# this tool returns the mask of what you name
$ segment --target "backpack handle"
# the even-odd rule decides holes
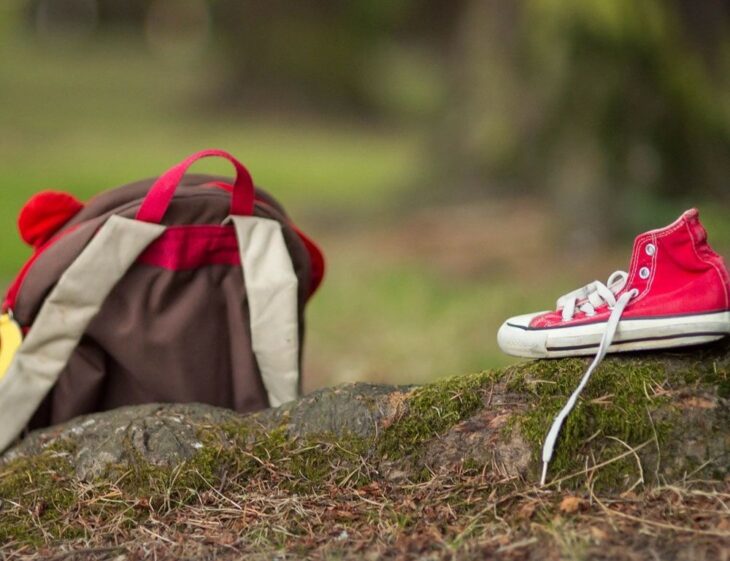
[[[248,216],[253,215],[254,207],[254,186],[252,178],[245,166],[229,153],[222,150],[211,149],[197,152],[170,169],[157,179],[150,189],[138,211],[136,219],[145,222],[159,224],[162,220],[172,200],[176,190],[189,167],[198,160],[209,157],[221,157],[232,163],[236,170],[236,177],[233,187],[230,214],[234,216]]]

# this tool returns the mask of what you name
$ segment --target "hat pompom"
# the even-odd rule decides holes
[[[34,195],[25,205],[19,214],[18,225],[21,237],[29,245],[37,248],[46,242],[83,208],[83,204],[71,195],[63,192],[46,191]]]

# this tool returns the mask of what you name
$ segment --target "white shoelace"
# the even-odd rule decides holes
[[[543,467],[541,481],[541,485],[545,485],[548,466],[553,456],[554,448],[562,426],[565,420],[572,410],[594,371],[603,359],[611,345],[623,312],[630,300],[638,294],[637,290],[633,289],[617,296],[625,286],[628,276],[626,272],[616,271],[609,278],[606,284],[595,281],[558,299],[557,304],[558,309],[562,308],[563,321],[568,321],[573,318],[576,308],[590,316],[595,315],[598,307],[607,304],[612,311],[607,321],[597,354],[583,376],[579,384],[569,398],[563,408],[555,418],[544,443],[542,454]]]

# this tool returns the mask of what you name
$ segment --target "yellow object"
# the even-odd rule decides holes
[[[0,316],[0,381],[4,377],[7,372],[14,357],[22,342],[22,331],[19,325],[14,321],[10,315],[6,314]]]

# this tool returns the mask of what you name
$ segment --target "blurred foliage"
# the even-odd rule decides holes
[[[579,246],[637,229],[640,224],[699,198],[730,201],[730,34],[730,4],[716,0],[456,0],[393,0],[388,2],[319,0],[137,0],[121,3],[114,0],[30,0],[24,4],[27,21],[42,35],[65,29],[101,34],[120,26],[141,33],[152,52],[170,58],[200,57],[214,70],[197,102],[201,110],[226,114],[241,107],[251,113],[310,114],[379,123],[408,123],[430,132],[432,149],[424,175],[437,196],[531,193],[551,202],[564,218],[564,226]]]
[[[376,8],[369,1],[337,2],[333,1],[305,2],[274,0],[267,2],[223,1],[214,4],[214,13],[221,30],[221,44],[231,69],[228,85],[232,97],[250,96],[259,92],[259,100],[271,94],[290,103],[311,105],[338,104],[361,110],[369,106],[363,73],[368,61],[373,55],[382,37],[386,36],[408,2],[398,1],[382,3]]]
[[[34,192],[47,188],[68,190],[84,198],[109,187],[154,174],[196,149],[217,146],[241,155],[258,182],[278,196],[306,230],[322,243],[331,265],[327,283],[310,308],[308,366],[318,384],[356,379],[411,382],[505,363],[493,335],[505,316],[553,305],[555,296],[626,264],[628,248],[602,248],[575,256],[574,248],[665,225],[689,205],[699,205],[713,245],[725,255],[730,249],[728,211],[730,60],[728,3],[717,0],[395,0],[389,2],[310,0],[7,0],[0,3],[0,219],[6,230],[0,253],[0,285],[16,272],[29,253],[11,229],[22,203]],[[228,167],[205,162],[198,169],[228,174]],[[556,233],[574,244],[556,244]]]
[[[125,2],[114,0],[29,0],[23,4],[26,23],[40,34],[102,34],[120,30],[145,35],[149,46],[158,51],[196,42],[205,34],[214,61],[222,70],[210,93],[213,100],[228,111],[233,107],[285,108],[290,111],[313,111],[319,113],[358,115],[367,119],[394,118],[432,108],[441,85],[436,83],[444,64],[443,55],[465,0],[444,3],[437,0],[394,0],[376,3],[366,0],[339,1],[335,0],[271,0],[264,2],[252,0],[132,0]],[[420,76],[414,80],[414,69]]]
[[[730,165],[730,38],[728,32],[730,5],[713,1],[647,0],[522,0],[508,3],[490,0],[472,2],[465,12],[453,57],[452,87],[439,135],[447,152],[442,173],[478,190],[533,192],[546,195],[563,214],[567,228],[586,242],[589,233],[609,235],[636,228],[636,222],[645,222],[653,204],[674,200],[694,201],[700,196],[728,202]]]

